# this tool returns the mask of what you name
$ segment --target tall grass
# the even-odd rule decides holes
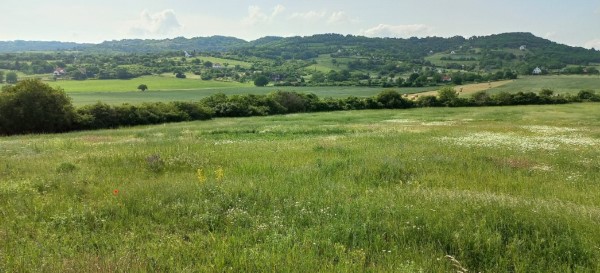
[[[71,272],[127,271],[346,272],[453,272],[462,268],[474,272],[593,272],[600,270],[600,206],[600,125],[600,109],[594,104],[552,106],[473,108],[449,108],[321,113],[253,118],[226,119],[114,130],[0,138],[0,271],[64,271]]]

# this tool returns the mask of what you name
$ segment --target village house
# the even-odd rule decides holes
[[[53,75],[56,77],[60,77],[65,75],[66,74],[66,70],[63,68],[58,67],[54,69]]]
[[[533,71],[532,73],[535,75],[539,75],[542,74],[542,70],[538,67],[536,67]]]

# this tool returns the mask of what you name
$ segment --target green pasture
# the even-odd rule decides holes
[[[476,64],[480,61],[475,60],[475,61],[453,60],[442,60],[440,59],[444,57],[451,58],[459,59],[457,58],[473,58],[477,59],[480,58],[476,55],[470,54],[464,54],[460,53],[456,54],[440,53],[435,53],[435,54],[425,57],[425,60],[428,61],[437,66],[445,67],[448,64],[455,63],[467,65]]]
[[[228,119],[51,135],[0,137],[0,272],[454,272],[599,272],[600,264],[600,110],[597,104],[513,107],[441,108],[401,110],[355,111]]]
[[[232,68],[238,65],[242,68],[246,68],[247,69],[251,68],[252,64],[248,62],[222,58],[205,56],[199,56],[195,57],[187,58],[187,61],[190,62],[195,59],[198,59],[204,61],[209,61],[214,64],[218,63],[224,65],[224,64],[228,64],[228,68]]]
[[[600,92],[600,76],[574,75],[561,75],[559,76],[553,75],[551,76],[519,76],[519,78],[511,83],[489,90],[489,93],[495,93],[504,91],[510,93],[521,92],[538,92],[543,89],[550,89],[561,94],[575,94],[581,90],[595,90],[596,92]]]
[[[86,80],[82,81],[66,80],[50,81],[47,83],[54,87],[59,87],[68,92],[117,92],[136,91],[139,84],[146,84],[150,90],[193,90],[217,88],[221,88],[244,87],[251,86],[249,83],[245,84],[236,82],[204,81],[197,79],[180,79],[168,76],[143,76],[143,77],[127,80]]]
[[[332,70],[336,71],[340,71],[344,69],[348,69],[347,63],[355,59],[353,58],[347,58],[343,57],[337,58],[332,58],[329,54],[323,54],[314,60],[318,63],[308,66],[306,69],[310,71],[319,71],[324,73],[328,73]],[[332,61],[335,59],[337,64]]]
[[[233,95],[254,94],[259,95],[279,91],[286,91],[302,93],[313,93],[320,97],[345,98],[350,96],[361,97],[372,97],[387,89],[375,87],[273,87],[275,86],[261,87],[250,86],[246,87],[237,87],[207,88],[191,90],[150,90],[143,92],[138,91],[116,92],[66,92],[72,99],[73,103],[78,106],[92,104],[100,101],[105,103],[118,105],[124,103],[138,104],[145,102],[172,101],[197,101],[205,97],[219,93],[223,93],[227,95]],[[405,94],[410,93],[415,93],[436,90],[436,87],[429,87],[425,88],[393,88],[391,89]]]

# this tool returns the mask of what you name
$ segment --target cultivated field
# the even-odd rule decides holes
[[[0,138],[0,272],[88,272],[141,271],[164,272],[182,271],[283,272],[454,272],[467,269],[471,272],[599,272],[600,268],[600,109],[596,104],[575,104],[555,106],[447,108],[339,112],[231,119],[54,135],[36,135]]]
[[[574,75],[562,75],[560,76],[519,76],[519,79],[513,82],[497,88],[490,90],[490,93],[499,92],[503,91],[512,93],[521,91],[524,92],[538,92],[544,88],[553,90],[557,93],[562,94],[575,94],[582,90],[589,89],[597,91],[595,92],[600,92],[600,76]]]

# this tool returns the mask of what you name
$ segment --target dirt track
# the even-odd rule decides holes
[[[506,80],[504,81],[499,81],[487,83],[470,84],[468,85],[456,86],[455,89],[461,95],[466,95],[471,94],[476,92],[490,89],[494,88],[513,82],[513,80]],[[435,91],[431,91],[419,93],[412,94],[408,94],[408,99],[415,99],[420,96],[431,95],[437,95],[437,90]]]

